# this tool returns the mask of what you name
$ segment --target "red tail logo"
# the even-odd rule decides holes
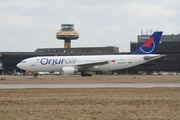
[[[153,40],[154,42],[154,38],[150,38],[143,46],[143,47],[147,47],[151,48],[152,46],[151,47]]]

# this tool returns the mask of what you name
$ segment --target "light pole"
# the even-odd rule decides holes
[[[3,72],[3,68],[1,68],[2,70],[2,76],[1,80],[4,80]]]

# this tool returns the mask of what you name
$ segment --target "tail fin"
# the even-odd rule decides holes
[[[142,45],[140,46],[142,47],[138,47],[140,48],[131,54],[154,54],[156,50],[158,45],[163,32],[161,31],[156,31],[158,32],[154,32],[146,42]]]

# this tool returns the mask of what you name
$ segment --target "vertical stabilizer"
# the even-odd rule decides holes
[[[161,38],[163,32],[161,31],[156,31],[158,32],[154,32],[147,41],[142,44],[144,45],[142,45],[138,48],[139,49],[132,53],[133,54],[154,54],[155,53]]]

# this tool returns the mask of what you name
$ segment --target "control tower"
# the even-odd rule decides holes
[[[56,34],[56,38],[59,40],[64,40],[64,48],[70,48],[71,46],[71,40],[75,40],[79,38],[79,33],[78,32],[74,30],[74,24],[61,24],[61,27],[60,32],[59,30]]]

